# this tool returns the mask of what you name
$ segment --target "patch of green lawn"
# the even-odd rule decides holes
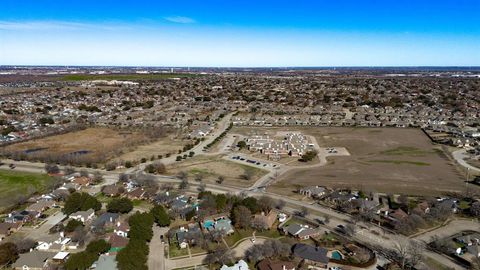
[[[169,245],[169,257],[172,258],[181,256],[185,256],[188,255],[188,248],[180,249],[176,243],[173,243]]]
[[[47,186],[51,184],[54,180],[53,178],[45,174],[40,174],[19,172],[12,170],[0,170],[0,211],[5,208],[11,206],[15,202],[15,198],[22,196],[27,197],[31,196],[34,193],[40,193],[45,191]]]
[[[470,208],[470,203],[466,201],[460,201],[459,205],[458,206],[460,209],[465,210]]]

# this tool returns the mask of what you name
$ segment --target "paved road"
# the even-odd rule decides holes
[[[46,222],[43,223],[40,227],[36,228],[23,228],[19,231],[21,231],[25,230],[25,236],[26,238],[30,238],[36,240],[46,235],[48,235],[50,228],[51,228],[62,220],[67,217],[61,212],[59,212],[47,218]]]
[[[160,236],[165,234],[168,230],[168,228],[163,228],[156,226],[153,227],[154,234],[149,247],[148,265],[148,269],[153,270],[164,270],[165,268],[165,248],[164,244],[160,241]]]
[[[480,231],[480,224],[477,220],[463,219],[456,219],[458,220],[453,220],[448,223],[444,226],[438,228],[434,230],[418,235],[416,235],[413,239],[422,241],[426,243],[431,242],[432,236],[436,236],[440,239],[451,236],[462,231],[472,230],[476,231]]]
[[[465,149],[459,149],[461,150],[454,151],[452,154],[452,155],[457,162],[462,166],[469,169],[473,172],[477,172],[480,173],[480,168],[475,167],[467,163],[465,160],[468,156]]]
[[[229,127],[231,118],[234,113],[230,113],[222,118],[217,124],[217,126],[213,132],[208,135],[205,139],[191,149],[184,153],[194,152],[195,156],[200,155],[207,154],[203,150],[205,146],[206,146],[212,142]],[[133,168],[127,170],[126,173],[132,173],[140,171],[144,171],[146,166],[153,162],[149,162],[143,163]],[[170,157],[161,159],[161,162],[165,165],[167,165],[178,162],[176,160],[177,155],[171,155]]]
[[[202,265],[204,260],[207,255],[200,255],[196,256],[178,259],[165,259],[165,266],[167,270],[171,269],[192,267]],[[266,240],[261,238],[257,238],[254,244],[249,238],[244,240],[234,248],[232,249],[235,257],[240,258],[244,258],[245,252],[247,249],[256,244],[261,244]],[[153,269],[157,270],[154,268],[150,268],[149,266],[149,270]]]

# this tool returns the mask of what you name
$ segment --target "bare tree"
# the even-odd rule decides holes
[[[119,176],[119,181],[123,183],[125,183],[129,181],[130,179],[130,175],[129,175],[125,173],[121,173]]]
[[[252,221],[251,225],[254,229],[262,231],[265,230],[269,229],[269,226],[266,220],[267,219],[261,218],[254,218]]]
[[[45,167],[45,171],[49,174],[58,174],[60,172],[60,168],[55,164],[46,164]]]
[[[347,223],[345,226],[345,233],[350,236],[353,236],[356,232],[356,227],[355,225],[351,223]]]
[[[286,202],[282,199],[281,199],[277,201],[276,208],[280,210],[281,210],[286,206]]]
[[[302,217],[306,217],[309,213],[309,211],[307,207],[303,206],[302,206],[300,210],[300,211],[297,212],[298,215]]]
[[[94,183],[98,184],[102,182],[103,182],[104,179],[102,174],[100,172],[96,171],[94,174],[93,181]]]
[[[204,263],[207,264],[211,265],[217,263],[221,265],[229,264],[233,262],[234,260],[234,255],[232,250],[225,247],[221,245],[214,251],[208,254],[207,255],[204,260]]]
[[[199,173],[195,175],[195,181],[200,182],[202,182],[204,177],[205,176],[201,173]]]
[[[330,217],[331,216],[327,215],[322,216],[324,217],[324,223],[327,224],[330,222]]]
[[[182,179],[179,185],[179,189],[187,189],[189,185],[188,180],[189,179]]]
[[[417,241],[411,240],[407,238],[403,237],[397,237],[394,242],[394,252],[396,256],[397,260],[401,266],[402,269],[405,269],[407,265],[411,267],[414,267],[421,261],[425,248],[423,244]]]
[[[240,176],[241,179],[246,180],[247,180],[247,181],[252,179],[254,175],[254,171],[248,168],[247,168],[243,171],[245,172],[241,175]]]
[[[204,192],[206,189],[206,184],[205,183],[201,183],[198,187],[197,190],[200,192]]]
[[[68,166],[64,168],[64,174],[66,175],[70,175],[74,173],[75,173],[75,169],[72,167]]]
[[[184,180],[188,179],[188,174],[186,172],[182,171],[181,171],[177,174],[177,178],[181,179],[179,180]]]
[[[271,198],[267,196],[263,195],[265,196],[260,197],[260,198],[257,203],[257,204],[260,208],[260,209],[266,213],[267,213],[274,208],[275,204],[275,201]]]
[[[14,241],[14,243],[16,246],[19,253],[25,253],[36,246],[37,242],[30,238],[21,238],[23,239],[18,239]]]
[[[160,189],[165,191],[169,191],[173,189],[174,188],[172,184],[170,183],[165,183],[161,185]]]
[[[480,202],[476,201],[478,202],[475,202],[471,205],[470,210],[469,209],[471,215],[475,217],[480,217]]]
[[[251,211],[246,207],[242,205],[239,205],[233,209],[233,220],[235,225],[240,228],[247,228],[250,226],[251,222]]]

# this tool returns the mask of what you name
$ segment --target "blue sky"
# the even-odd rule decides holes
[[[431,1],[427,0],[354,0],[240,1],[199,1],[115,1],[1,0],[0,5],[0,64],[61,65],[138,65],[161,66],[428,66],[480,66],[480,0]]]

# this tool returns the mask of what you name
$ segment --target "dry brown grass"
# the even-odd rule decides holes
[[[122,160],[139,160],[142,158],[149,158],[154,155],[156,159],[158,155],[163,155],[164,158],[167,153],[174,155],[178,153],[178,150],[181,150],[185,144],[192,142],[180,140],[176,140],[169,137],[164,137],[166,138],[161,138],[151,143],[134,147],[132,147],[123,151],[125,153],[115,159]]]
[[[203,176],[203,181],[207,183],[215,183],[220,175],[225,178],[224,184],[230,186],[247,187],[253,184],[254,182],[267,173],[267,171],[249,166],[240,164],[223,159],[219,156],[198,156],[181,162],[175,163],[167,167],[168,174],[175,175],[182,171],[188,173],[190,181],[194,181],[195,175],[200,174]],[[245,180],[241,178],[241,175],[245,173],[245,170],[251,170],[253,177],[249,180]]]
[[[29,149],[46,148],[46,149],[28,154],[26,157],[30,159],[41,159],[47,156],[61,156],[78,151],[89,151],[89,153],[81,156],[84,158],[88,158],[99,161],[105,161],[121,152],[124,149],[147,140],[146,136],[138,132],[130,132],[120,131],[108,128],[89,128],[84,130],[67,133],[34,140],[12,145],[5,148],[6,151],[15,152],[24,152]]]
[[[381,192],[404,193],[424,195],[434,195],[449,191],[461,191],[463,187],[462,177],[442,151],[440,147],[434,146],[420,129],[380,128],[346,128],[324,127],[285,127],[272,129],[301,131],[306,134],[315,136],[321,147],[346,147],[351,156],[329,158],[326,166],[307,169],[299,169],[290,171],[281,177],[280,181],[271,187],[271,191],[291,195],[296,186],[321,185],[332,187],[348,187]],[[246,132],[250,128],[242,128],[233,132]]]

